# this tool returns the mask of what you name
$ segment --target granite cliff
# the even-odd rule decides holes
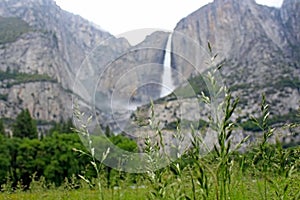
[[[22,108],[28,108],[34,118],[45,122],[65,120],[71,116],[72,96],[76,96],[86,107],[96,106],[103,121],[109,124],[113,119],[111,115],[104,112],[107,108],[108,101],[112,96],[141,104],[148,101],[149,96],[154,99],[159,97],[161,87],[157,83],[161,82],[162,78],[164,51],[169,33],[161,32],[156,32],[146,37],[144,41],[132,47],[125,38],[117,38],[81,17],[64,11],[57,6],[53,0],[2,0],[0,4],[0,110],[1,118],[15,118]],[[300,26],[299,22],[300,2],[295,0],[285,0],[281,8],[276,8],[259,5],[253,0],[215,0],[179,21],[174,30],[172,41],[172,64],[174,81],[181,91],[187,80],[194,88],[195,95],[186,97],[187,104],[170,97],[157,102],[157,117],[163,121],[166,128],[171,127],[177,117],[176,110],[183,103],[188,106],[183,109],[188,122],[192,120],[194,99],[202,85],[199,85],[199,74],[207,69],[206,60],[210,59],[206,49],[208,40],[216,53],[218,53],[217,62],[224,62],[221,74],[225,84],[230,88],[234,96],[241,98],[239,106],[240,117],[239,121],[243,122],[247,121],[249,114],[258,114],[261,93],[266,93],[268,100],[272,107],[272,117],[286,116],[294,111],[299,107],[300,64],[299,49],[300,39]],[[125,102],[115,102],[114,107],[122,109],[120,105]]]

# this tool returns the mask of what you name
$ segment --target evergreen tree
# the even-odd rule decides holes
[[[18,115],[14,124],[13,125],[13,135],[14,137],[25,138],[34,139],[32,138],[37,138],[37,129],[35,120],[33,119],[32,118],[30,114],[28,109],[24,109],[26,110],[22,110],[22,112]]]
[[[55,123],[53,127],[49,130],[49,133],[52,134],[55,132],[62,133],[73,133],[73,128],[75,128],[75,125],[74,127],[73,122],[71,118],[69,119],[65,122],[62,121],[58,123]]]
[[[1,135],[5,135],[5,129],[4,124],[2,119],[0,119],[0,133]]]
[[[71,118],[70,117],[67,121],[62,124],[62,125],[61,133],[71,133],[73,132],[73,128],[75,128],[73,124],[73,122]]]

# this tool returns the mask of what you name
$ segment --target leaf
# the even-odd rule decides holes
[[[219,158],[220,156],[220,154],[216,145],[214,145],[214,149],[216,152],[218,156]]]
[[[221,62],[223,63],[218,64],[217,69],[218,70],[219,70],[224,66],[225,62]]]
[[[90,184],[90,181],[83,176],[79,174],[78,176],[87,183]]]
[[[203,91],[201,91],[201,98],[204,103],[209,104],[210,104],[210,98],[209,97],[205,95]]]
[[[103,157],[102,158],[101,163],[106,159],[110,151],[110,148],[107,148],[107,151],[103,153]]]
[[[91,154],[93,158],[95,155],[95,148],[91,148]]]
[[[87,120],[88,125],[91,121],[93,117],[92,114]]]
[[[263,120],[263,122],[266,122],[270,114],[271,113],[267,112],[264,117]]]
[[[208,42],[208,48],[210,53],[212,53],[212,49],[209,41]]]
[[[218,55],[219,54],[215,54],[212,58],[212,61],[215,60]]]
[[[289,184],[286,184],[284,188],[284,194],[286,192],[289,186]]]
[[[76,148],[72,148],[72,149],[74,152],[78,152],[83,155],[87,155],[90,156],[90,155],[83,151]]]
[[[253,116],[250,116],[250,120],[256,124],[259,124],[258,120]]]

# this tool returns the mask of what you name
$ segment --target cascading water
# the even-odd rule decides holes
[[[165,50],[164,61],[163,66],[164,68],[162,78],[162,87],[160,95],[160,97],[163,97],[168,95],[174,91],[175,87],[172,80],[172,76],[171,59],[171,50],[172,34],[170,34],[168,38],[167,44]]]

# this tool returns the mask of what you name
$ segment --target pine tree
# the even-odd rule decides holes
[[[31,138],[29,139],[37,138],[38,134],[37,133],[37,129],[35,120],[33,119],[32,118],[28,109],[24,109],[26,110],[22,110],[22,112],[18,115],[14,124],[13,125],[13,135],[14,137],[25,138]]]
[[[5,129],[4,124],[2,119],[0,119],[0,133],[1,135],[5,135]]]

